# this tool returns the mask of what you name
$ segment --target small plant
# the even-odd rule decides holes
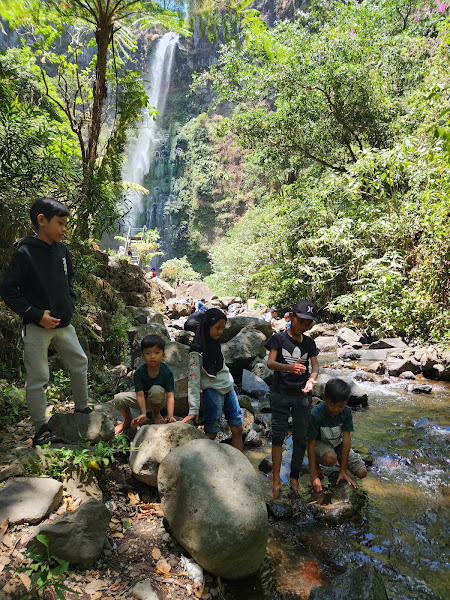
[[[37,539],[44,547],[31,546],[25,553],[25,557],[29,562],[28,566],[16,568],[18,573],[25,573],[31,579],[31,586],[30,590],[26,595],[22,596],[21,600],[28,600],[32,598],[40,597],[40,591],[53,589],[60,600],[65,600],[65,591],[77,594],[81,593],[70,588],[65,585],[66,577],[64,576],[69,570],[69,562],[50,554],[49,541],[46,536],[42,534],[38,534]]]
[[[54,398],[63,399],[69,395],[71,390],[70,383],[70,377],[65,373],[63,369],[59,369],[58,371],[53,371],[51,375],[51,381],[50,385],[47,389],[47,392],[50,398]]]
[[[129,442],[123,434],[114,437],[110,443],[100,441],[95,445],[86,447],[86,440],[80,440],[80,444],[83,444],[84,448],[50,448],[47,444],[46,449],[44,462],[36,458],[29,462],[25,471],[25,476],[29,477],[44,476],[63,481],[65,472],[70,466],[78,466],[83,473],[87,473],[90,469],[98,470],[103,466],[107,466],[115,461],[115,455],[119,453],[125,453],[129,448]]]
[[[24,391],[18,388],[13,384],[9,384],[4,380],[0,380],[0,426],[10,425],[20,420],[22,413],[25,414],[26,404],[25,402]]]

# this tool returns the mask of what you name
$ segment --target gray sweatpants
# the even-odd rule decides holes
[[[26,400],[31,419],[37,432],[47,422],[46,413],[47,400],[45,390],[49,379],[48,350],[50,343],[62,360],[65,367],[69,370],[73,397],[76,409],[85,409],[88,404],[87,373],[88,360],[78,340],[76,332],[73,326],[69,325],[65,327],[48,330],[33,324],[27,324],[22,333],[24,345],[24,365],[27,373],[26,382]]]

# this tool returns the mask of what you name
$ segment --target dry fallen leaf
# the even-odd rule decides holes
[[[128,496],[130,503],[130,505],[136,505],[140,503],[140,499],[139,494],[131,492],[128,492]]]
[[[152,551],[152,556],[154,559],[158,561],[161,556],[161,552],[159,548],[155,547],[154,547]]]
[[[102,592],[97,592],[92,595],[91,596],[91,600],[99,600],[102,596],[103,595]]]
[[[7,533],[1,538],[1,542],[6,546],[9,548],[12,548],[14,544],[13,541],[13,537],[11,534]]]
[[[116,538],[124,538],[124,534],[120,532],[113,532],[111,535],[111,537]]]
[[[31,580],[29,576],[25,573],[19,573],[18,575],[21,581],[25,587],[27,591],[30,591],[31,587]]]
[[[0,526],[0,540],[8,528],[9,520],[7,519],[3,521]]]
[[[156,568],[156,573],[160,575],[169,576],[170,571],[171,569],[171,565],[162,557],[157,561]]]

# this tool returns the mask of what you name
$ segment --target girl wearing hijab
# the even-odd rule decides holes
[[[211,439],[215,439],[220,428],[219,423],[223,411],[232,433],[232,445],[241,451],[243,450],[242,435],[242,415],[236,394],[233,387],[233,378],[224,360],[219,339],[224,329],[227,318],[223,311],[212,307],[198,317],[199,323],[192,341],[188,358],[189,366],[188,394],[189,414],[182,421],[187,422],[194,419],[197,424],[200,404],[200,393],[203,389],[203,398],[204,410],[203,417],[205,434]]]

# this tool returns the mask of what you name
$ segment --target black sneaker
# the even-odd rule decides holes
[[[52,432],[47,423],[40,428],[40,429],[35,435],[32,443],[33,447],[40,446],[50,443],[56,439],[56,436]]]
[[[93,412],[91,408],[88,405],[86,408],[82,409],[74,409],[74,413],[89,414]]]

